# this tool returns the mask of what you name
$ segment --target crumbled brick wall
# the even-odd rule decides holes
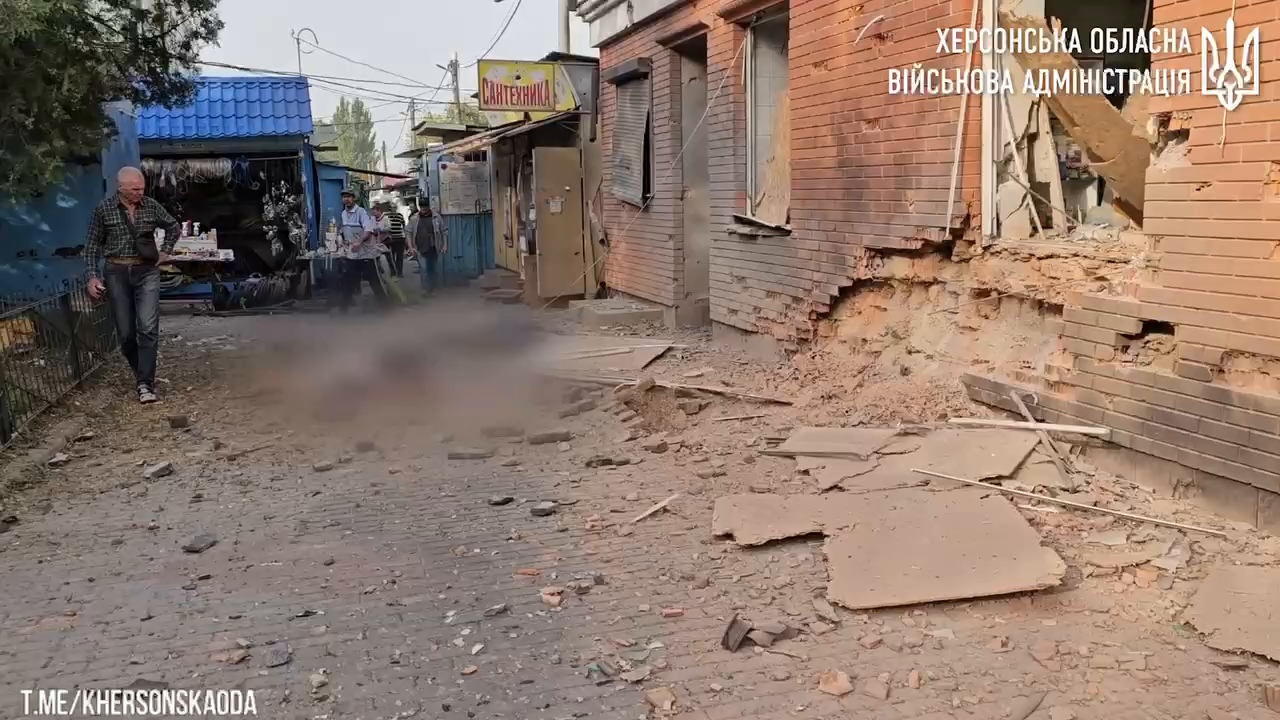
[[[1187,28],[1192,38],[1193,56],[1155,58],[1155,68],[1192,68],[1192,95],[1150,99],[1152,114],[1167,114],[1170,130],[1189,130],[1185,156],[1171,163],[1157,158],[1147,177],[1144,230],[1157,238],[1158,270],[1152,282],[1136,292],[1143,317],[1175,323],[1181,353],[1212,360],[1218,349],[1280,358],[1280,210],[1280,108],[1267,100],[1280,85],[1280,78],[1261,72],[1260,97],[1246,98],[1241,106],[1225,115],[1216,98],[1200,95],[1199,28],[1214,30],[1220,48],[1225,47],[1223,28],[1233,6],[1231,0],[1156,0],[1153,19],[1157,26]],[[1268,50],[1279,48],[1280,25],[1273,4],[1237,6],[1237,58],[1246,33],[1260,26],[1264,65]]]
[[[662,17],[601,48],[602,68],[636,57],[653,59],[656,169],[657,193],[644,213],[611,198],[610,169],[605,165],[605,217],[612,248],[607,261],[610,287],[670,306],[682,297],[683,232],[679,198],[682,186],[680,168],[671,166],[680,146],[677,56],[654,41],[698,19],[709,26],[708,93],[714,95],[725,71],[731,72],[707,116],[710,165],[711,229],[711,317],[717,322],[786,339],[809,339],[815,320],[858,277],[866,249],[916,249],[943,236],[959,97],[889,97],[888,70],[919,62],[932,67],[962,66],[962,56],[935,56],[936,28],[968,26],[969,4],[945,1],[856,3],[849,0],[792,0],[790,7],[790,73],[792,132],[792,236],[769,238],[744,237],[727,232],[734,213],[746,212],[746,121],[742,27],[716,15],[724,0],[699,0]],[[975,96],[969,103],[954,218],[972,214],[970,225],[978,224],[980,102]],[[602,134],[606,155],[611,143],[613,88],[602,87]],[[858,36],[876,16],[883,15],[855,45]]]

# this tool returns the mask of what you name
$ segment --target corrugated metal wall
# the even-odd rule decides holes
[[[448,236],[448,248],[443,266],[446,284],[464,284],[489,269],[496,267],[494,258],[492,217],[491,213],[462,215],[444,215]]]

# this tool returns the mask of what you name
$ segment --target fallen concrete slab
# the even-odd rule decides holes
[[[897,436],[898,430],[891,428],[842,428],[820,427],[801,427],[794,430],[787,439],[775,450],[779,454],[826,456],[837,455],[860,459],[867,459],[878,449]]]
[[[1215,649],[1226,651],[1248,651],[1280,662],[1280,610],[1276,605],[1276,598],[1280,597],[1280,568],[1248,566],[1223,566],[1215,569],[1205,578],[1183,617],[1204,635],[1206,644]]]
[[[913,453],[891,456],[909,467],[980,480],[1013,476],[1040,440],[1034,432],[1021,430],[983,429],[947,429],[932,432],[920,438],[920,448]],[[898,464],[882,460],[882,466],[890,466]]]
[[[737,544],[747,546],[760,545],[768,542],[806,535],[823,533],[838,526],[842,522],[853,522],[851,512],[861,496],[778,495],[772,494],[741,494],[717,498],[713,512],[712,531],[715,536],[732,536]]]
[[[751,546],[804,535],[825,534],[828,538],[824,550],[828,559],[830,580],[827,595],[829,600],[854,610],[1008,594],[1058,586],[1067,566],[1052,549],[1040,545],[1040,537],[1005,498],[966,489],[941,492],[917,490],[825,495],[744,494],[717,498],[713,515],[713,534],[732,537],[738,545]]]
[[[971,491],[928,492],[916,490],[853,496],[857,508],[847,507],[852,527],[831,533],[824,548],[829,568],[828,600],[854,610],[993,596],[1044,589],[1060,584],[1067,565],[1052,549],[1041,545],[1040,537],[1005,498]]]
[[[559,335],[547,337],[540,343],[538,359],[545,364],[561,370],[586,373],[613,371],[638,371],[647,366],[671,347],[671,342],[660,338],[633,338],[591,335]]]

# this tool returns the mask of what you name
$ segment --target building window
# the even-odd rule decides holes
[[[748,191],[751,212],[755,214],[764,200],[767,192],[775,191],[770,182],[770,165],[781,163],[783,154],[789,156],[789,147],[781,147],[789,142],[789,106],[788,97],[789,59],[789,20],[785,4],[782,9],[758,20],[749,30],[747,89],[748,97],[747,131]],[[789,177],[779,177],[779,170],[773,172],[773,182],[789,183]]]
[[[616,106],[615,123],[612,141],[612,180],[614,196],[623,202],[642,207],[652,195],[652,161],[651,84],[648,75],[616,83]]]

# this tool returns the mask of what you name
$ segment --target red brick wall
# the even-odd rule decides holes
[[[1280,358],[1280,221],[1280,103],[1276,102],[1280,78],[1280,3],[1239,4],[1235,12],[1238,44],[1253,27],[1261,27],[1261,92],[1227,114],[1224,139],[1223,110],[1214,98],[1200,95],[1200,27],[1214,30],[1220,49],[1224,44],[1224,27],[1232,6],[1232,0],[1156,0],[1153,18],[1157,26],[1187,28],[1191,34],[1192,56],[1156,58],[1156,67],[1191,68],[1193,95],[1151,99],[1152,113],[1173,113],[1172,126],[1190,128],[1190,153],[1183,167],[1154,166],[1148,171],[1144,229],[1154,240],[1159,269],[1151,285],[1137,290],[1145,315],[1175,324],[1179,345],[1190,344]]]
[[[601,67],[605,70],[629,59],[644,57],[651,58],[653,150],[653,198],[643,210],[618,200],[613,195],[611,154],[616,96],[614,85],[603,83],[601,89],[601,141],[604,154],[603,175],[604,218],[610,246],[606,261],[606,281],[611,288],[672,307],[683,295],[682,172],[676,159],[681,147],[679,91],[680,58],[672,51],[656,43],[655,39],[698,17],[715,15],[708,9],[715,4],[713,0],[689,4],[601,48]]]
[[[775,238],[744,237],[725,232],[735,213],[746,212],[746,117],[743,79],[745,31],[715,15],[723,0],[699,0],[601,48],[602,67],[607,68],[631,57],[651,57],[654,67],[657,180],[662,180],[680,148],[677,57],[653,41],[696,18],[709,25],[708,93],[714,94],[726,71],[731,73],[707,116],[711,183],[711,315],[716,322],[789,340],[810,338],[814,320],[855,277],[866,248],[911,249],[942,237],[960,97],[889,97],[888,70],[918,63],[939,67],[963,65],[961,56],[935,56],[937,27],[967,27],[971,15],[968,2],[940,0],[791,0],[790,76],[792,119],[792,236]],[[678,199],[682,185],[678,166],[659,184],[652,205],[642,213],[611,198],[609,169],[605,164],[606,218],[612,249],[608,258],[608,283],[621,291],[670,305],[682,296],[682,224]],[[952,216],[972,215],[970,226],[978,225],[980,101],[972,97],[968,107],[958,197]],[[604,148],[611,146],[613,87],[604,86],[602,100]],[[885,16],[869,28],[855,48],[858,34],[878,15]]]

